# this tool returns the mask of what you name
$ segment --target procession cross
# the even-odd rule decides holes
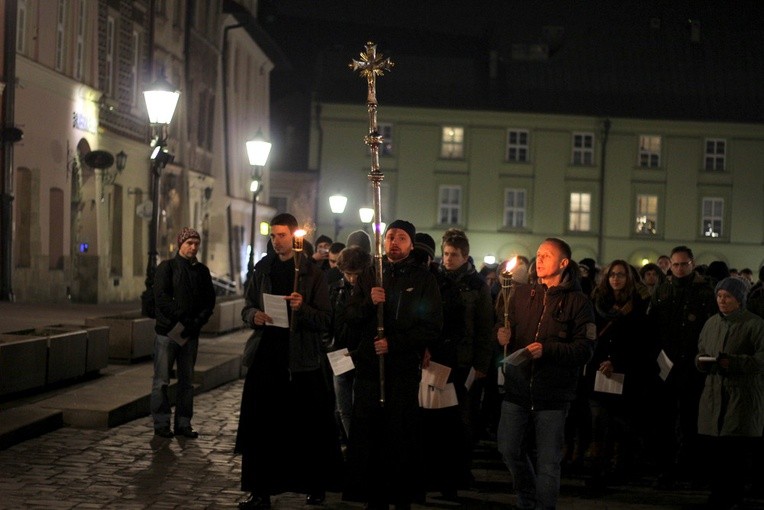
[[[369,131],[364,140],[370,149],[371,167],[368,178],[372,184],[372,195],[374,214],[374,229],[375,245],[374,262],[377,287],[383,287],[382,271],[381,192],[381,183],[384,177],[379,167],[379,147],[382,143],[383,139],[378,130],[377,117],[376,78],[392,68],[395,64],[389,59],[377,54],[374,42],[367,42],[365,46],[365,52],[360,53],[361,60],[353,60],[348,66],[354,71],[360,71],[360,76],[366,78],[368,87],[367,102],[367,107],[369,119]],[[380,405],[384,407],[385,399],[385,366],[384,355],[379,355]],[[378,303],[377,308],[377,333],[376,338],[385,338],[384,327],[384,303]]]

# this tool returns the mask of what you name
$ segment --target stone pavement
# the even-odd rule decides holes
[[[240,458],[232,454],[243,380],[238,380],[197,396],[194,426],[202,433],[198,440],[154,438],[150,418],[146,417],[106,430],[88,430],[64,428],[0,451],[0,509],[234,509],[242,494],[239,490]],[[688,490],[669,493],[657,491],[644,485],[618,486],[597,500],[581,497],[582,481],[565,478],[563,484],[559,508],[575,510],[653,510],[694,508],[705,500],[705,492]],[[460,504],[440,500],[430,493],[426,505],[414,505],[416,509],[428,508],[445,509],[457,508],[490,510],[512,508],[511,479],[495,453],[495,444],[484,442],[477,453],[475,490],[460,492]],[[304,496],[289,493],[274,497],[274,509],[317,508],[303,506]],[[340,494],[330,493],[322,509],[361,509],[362,505],[341,502]]]

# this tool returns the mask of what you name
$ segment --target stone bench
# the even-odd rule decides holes
[[[244,309],[245,301],[243,297],[218,297],[213,313],[209,320],[202,328],[202,333],[219,334],[242,328],[243,326],[241,319],[241,311]]]
[[[108,366],[109,356],[109,348],[110,328],[106,326],[90,326],[83,324],[57,324],[49,326],[48,328],[69,331],[84,330],[87,334],[85,370],[85,374],[95,373]]]
[[[28,337],[37,338],[41,337],[45,338],[47,351],[42,358],[46,365],[46,371],[45,384],[49,385],[83,376],[85,372],[87,345],[87,333],[83,330],[70,330],[45,327],[4,333],[7,338],[15,338],[22,339]]]
[[[3,333],[0,336],[0,396],[42,387],[45,386],[47,366],[47,337],[43,336],[19,335]]]
[[[109,339],[108,358],[111,363],[130,363],[150,357],[153,353],[155,333],[154,328],[155,320],[140,315],[139,311],[119,315],[102,317],[86,318],[85,325],[89,327],[98,326],[107,326],[109,330]]]

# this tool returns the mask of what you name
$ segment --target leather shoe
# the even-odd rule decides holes
[[[191,439],[195,439],[199,437],[199,434],[190,426],[182,426],[184,427],[179,427],[175,429],[175,435],[185,437]]]
[[[307,495],[306,500],[306,505],[318,505],[322,504],[325,500],[325,491],[318,491],[320,492],[315,492]]]
[[[247,499],[238,503],[238,508],[241,510],[266,510],[271,509],[271,502],[269,496],[258,496],[252,493],[248,497]]]
[[[174,433],[170,430],[169,426],[164,426],[154,430],[154,435],[157,436],[165,438],[172,438],[174,437]]]

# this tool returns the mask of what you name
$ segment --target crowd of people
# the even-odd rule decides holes
[[[556,508],[562,470],[582,476],[593,496],[612,483],[652,474],[660,491],[688,482],[710,488],[709,508],[733,508],[741,503],[751,480],[761,479],[764,414],[764,268],[754,284],[750,270],[735,274],[722,262],[697,266],[691,249],[683,245],[640,269],[620,258],[599,266],[593,259],[573,260],[571,248],[563,239],[547,238],[532,255],[477,269],[471,257],[469,241],[463,230],[449,229],[437,242],[405,219],[392,221],[384,233],[382,258],[373,256],[370,237],[363,231],[353,232],[344,244],[319,236],[314,252],[306,240],[304,252],[294,250],[297,219],[285,212],[272,218],[269,253],[258,262],[247,286],[242,320],[253,330],[243,357],[247,367],[235,450],[242,455],[241,489],[249,494],[239,508],[269,509],[272,495],[287,491],[306,494],[306,505],[322,504],[326,491],[342,491],[344,500],[364,502],[367,509],[407,509],[433,491],[450,500],[472,484],[471,454],[479,438],[493,439],[512,477],[518,509]],[[192,347],[211,308],[177,309],[158,285],[155,289],[163,316],[157,349],[165,349],[176,321]],[[162,396],[164,374],[155,376],[157,434],[168,436],[170,415]],[[176,432],[195,438],[188,403],[176,421]],[[198,248],[198,233],[184,233],[178,244]],[[180,259],[194,261],[193,253],[181,250]]]

